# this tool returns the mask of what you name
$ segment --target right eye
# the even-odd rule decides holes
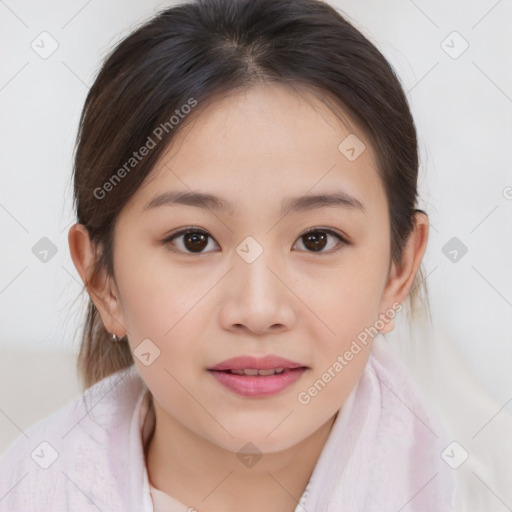
[[[165,245],[173,245],[178,247],[178,250],[170,248],[173,252],[181,252],[187,254],[199,254],[211,251],[204,251],[204,249],[208,247],[208,239],[214,240],[205,230],[192,227],[187,227],[166,237],[162,242]],[[174,243],[176,239],[180,243]]]

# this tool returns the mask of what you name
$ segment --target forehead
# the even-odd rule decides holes
[[[277,199],[340,189],[369,207],[385,206],[385,196],[377,171],[377,164],[373,149],[365,132],[354,119],[345,113],[342,120],[315,96],[306,92],[298,92],[286,86],[273,84],[258,86],[224,96],[198,111],[182,131],[178,132],[134,198],[138,210],[142,211],[156,195],[175,190],[186,191],[200,190],[229,200],[233,207],[232,213],[252,203],[265,204],[271,209],[281,207],[281,203],[273,205]]]

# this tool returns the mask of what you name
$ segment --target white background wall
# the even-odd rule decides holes
[[[486,391],[502,406],[512,409],[512,261],[512,66],[511,1],[346,0],[334,3],[377,45],[397,70],[409,98],[419,132],[421,156],[421,207],[429,212],[431,223],[429,246],[424,261],[436,328],[443,328]],[[23,429],[68,401],[77,391],[71,366],[78,339],[75,330],[80,326],[82,299],[76,301],[82,284],[69,255],[66,233],[73,222],[71,182],[72,148],[82,104],[101,61],[113,44],[156,10],[171,3],[139,0],[42,1],[0,1],[0,244],[0,409],[1,449]],[[31,47],[32,40],[41,46],[39,34],[46,30],[59,45],[55,52],[44,60]],[[456,264],[443,254],[443,247],[454,236],[469,250]],[[56,255],[43,264],[31,250],[45,236],[56,246]],[[463,40],[449,35],[456,30],[470,46],[457,58],[451,58],[462,48]],[[62,378],[71,384],[63,390]],[[60,354],[57,371],[55,350]],[[53,391],[44,395],[44,385]]]

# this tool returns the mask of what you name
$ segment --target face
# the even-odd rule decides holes
[[[115,228],[114,249],[115,287],[119,303],[113,314],[124,328],[133,352],[138,370],[154,396],[156,407],[187,429],[221,447],[236,451],[249,440],[263,452],[283,450],[303,441],[334,416],[360,377],[369,356],[371,339],[341,368],[337,364],[364,329],[374,326],[380,314],[389,309],[394,299],[385,293],[390,269],[390,235],[386,196],[376,171],[377,163],[368,139],[353,121],[346,127],[325,105],[311,96],[301,95],[282,86],[265,85],[223,99],[207,107],[177,138],[143,185],[121,212]],[[259,357],[271,354],[288,359],[307,369],[293,372],[295,380],[279,391],[247,396],[222,384],[209,369],[230,358],[244,355]],[[230,204],[225,209],[208,200],[198,204],[158,201],[151,208],[146,206],[163,193],[177,192],[179,196],[193,191],[213,195]],[[367,146],[357,158],[340,143],[354,135]],[[338,199],[324,203],[307,197],[339,193]],[[320,378],[325,385],[309,391]],[[338,200],[343,193],[353,204]]]

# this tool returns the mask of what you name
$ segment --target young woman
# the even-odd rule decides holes
[[[455,484],[441,453],[448,443],[443,428],[387,345],[384,334],[392,329],[395,317],[420,290],[421,264],[428,240],[428,216],[417,207],[418,158],[416,132],[403,89],[384,56],[331,6],[316,0],[198,0],[164,10],[120,42],[105,61],[87,97],[80,122],[74,166],[74,187],[77,222],[69,231],[70,253],[90,298],[78,363],[85,390],[78,400],[35,425],[7,451],[0,465],[0,510],[211,511],[281,512],[306,511],[451,511]]]

